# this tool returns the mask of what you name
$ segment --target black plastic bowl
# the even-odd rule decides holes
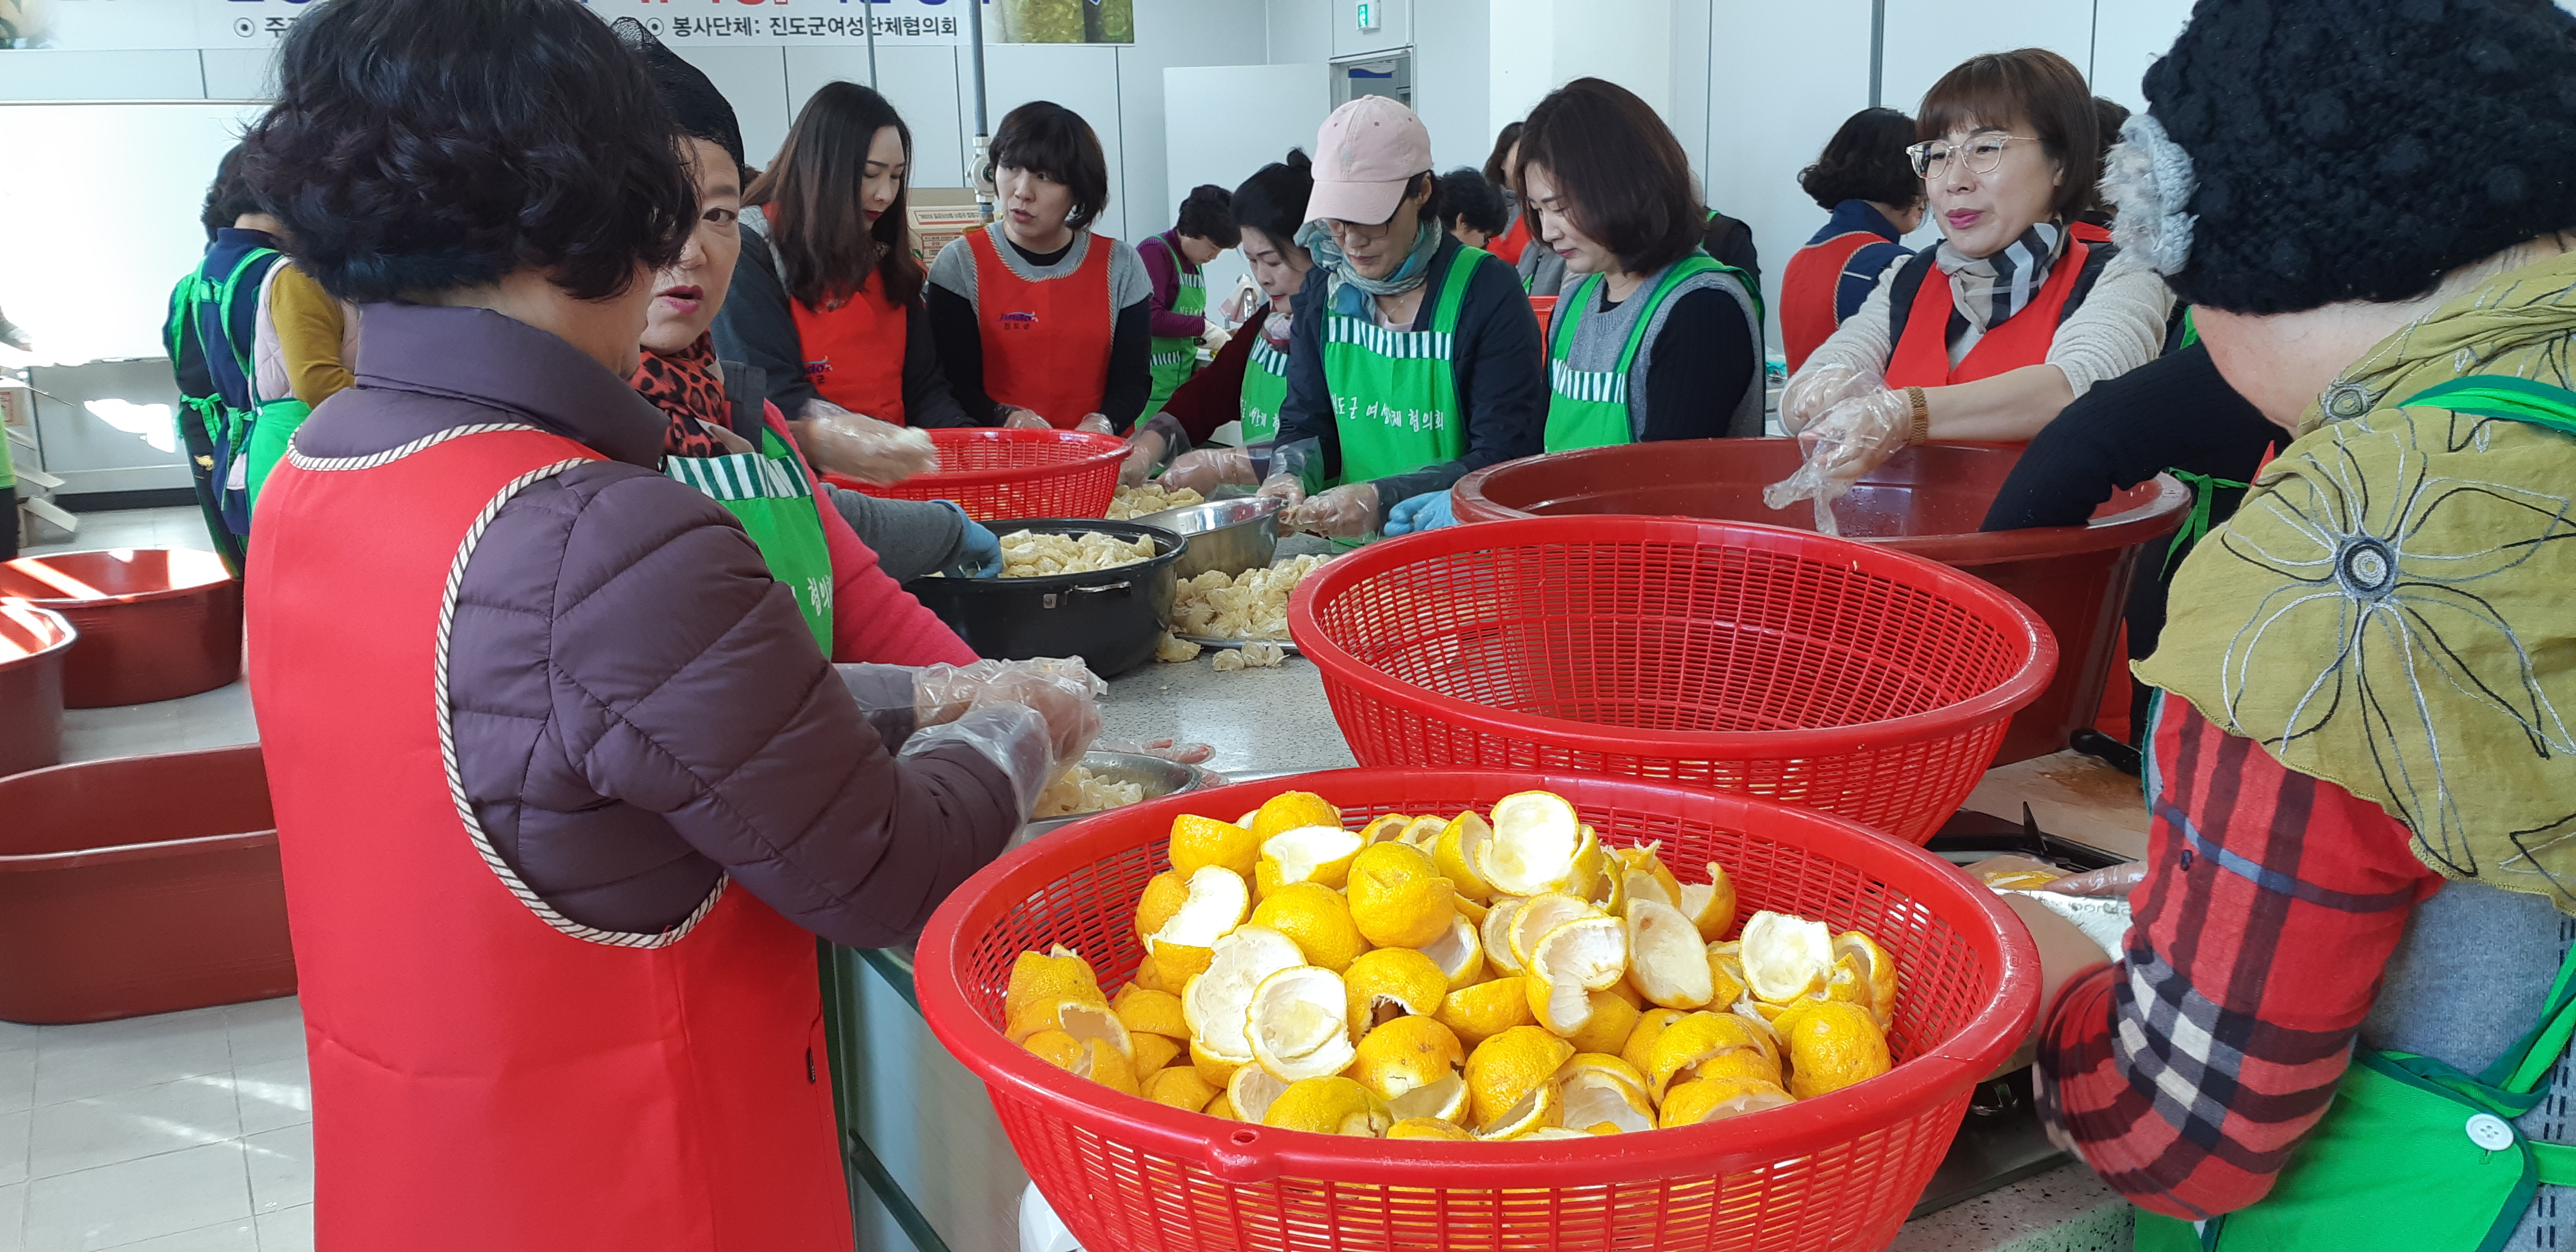
[[[1152,537],[1159,555],[1137,563],[1101,571],[1023,578],[962,579],[930,575],[909,580],[903,586],[934,612],[980,656],[990,659],[1080,656],[1097,676],[1113,677],[1149,660],[1168,624],[1177,581],[1172,567],[1188,542],[1171,530],[1132,522],[1074,518],[997,520],[985,524],[998,536],[1023,530],[1070,535],[1097,532],[1129,539]]]

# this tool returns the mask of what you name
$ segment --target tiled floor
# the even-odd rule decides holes
[[[312,1248],[310,1104],[301,1019],[294,998],[78,1026],[34,1027],[0,1022],[0,1252],[276,1252]]]
[[[278,1252],[312,1248],[310,1106],[301,1018],[293,998],[114,1022],[44,1028],[0,1021],[0,1252]],[[66,713],[66,760],[247,742],[255,736],[243,683],[198,696],[149,705]],[[83,514],[79,533],[28,549],[30,553],[134,546],[209,546],[194,508]]]

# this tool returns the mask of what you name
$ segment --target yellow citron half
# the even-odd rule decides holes
[[[1718,940],[1733,926],[1738,907],[1736,891],[1722,866],[1712,862],[1706,865],[1712,881],[1702,884],[1683,884],[1680,889],[1679,910],[1694,922],[1703,939],[1713,942]]]
[[[1199,868],[1209,866],[1222,867],[1240,876],[1249,877],[1258,858],[1259,841],[1252,830],[1216,819],[1186,814],[1174,818],[1167,855],[1172,871],[1186,878]]]
[[[1789,1058],[1789,1092],[1800,1099],[1812,1098],[1885,1074],[1893,1067],[1887,1042],[1865,1006],[1850,1002],[1824,1001],[1793,1006],[1775,1024]]]
[[[1298,883],[1285,886],[1262,900],[1252,913],[1248,925],[1268,928],[1293,939],[1305,957],[1303,962],[1340,973],[1370,947],[1351,918],[1347,901],[1340,893],[1315,883]]]
[[[1530,791],[1504,797],[1491,808],[1491,833],[1474,855],[1473,867],[1498,893],[1528,897],[1569,887],[1577,874],[1576,860],[1583,847],[1582,825],[1570,803],[1550,792]]]
[[[1525,978],[1517,976],[1499,978],[1455,991],[1445,998],[1436,1020],[1451,1029],[1470,1050],[1505,1030],[1530,1025],[1533,1020],[1527,999]]]
[[[1049,955],[1023,951],[1016,959],[1006,990],[1005,1021],[1019,1017],[1026,1006],[1033,1003],[1078,999],[1107,1004],[1089,964],[1069,949],[1058,946]]]
[[[1150,878],[1140,897],[1135,919],[1136,933],[1140,939],[1148,938],[1164,927],[1189,899],[1188,876],[1176,871],[1166,869]]]
[[[1172,1067],[1152,1074],[1141,1083],[1141,1095],[1154,1102],[1195,1112],[1223,1093],[1207,1082],[1192,1069],[1185,1067]]]
[[[1349,1002],[1348,1019],[1355,1038],[1367,1035],[1373,1027],[1407,1015],[1435,1015],[1448,991],[1448,977],[1431,958],[1410,948],[1379,948],[1360,955],[1343,974]]]
[[[1447,979],[1447,990],[1455,991],[1481,981],[1485,964],[1484,951],[1478,931],[1464,916],[1455,916],[1446,934],[1418,950],[1442,970]]]
[[[1775,1084],[1759,1079],[1706,1078],[1675,1087],[1660,1106],[1659,1128],[1672,1129],[1780,1107],[1793,1102],[1791,1095]]]
[[[1647,1001],[1666,1008],[1697,1009],[1710,1005],[1715,990],[1710,960],[1696,929],[1678,910],[1657,898],[1632,896],[1626,908],[1630,981]]]
[[[1339,809],[1321,797],[1312,793],[1291,791],[1274,796],[1240,823],[1251,831],[1257,842],[1265,842],[1275,835],[1300,827],[1323,826],[1338,828],[1342,822]]]
[[[1313,966],[1298,966],[1269,975],[1256,989],[1250,1005],[1248,1032],[1255,1060],[1273,1075],[1290,1082],[1337,1074],[1349,1066],[1356,1055],[1347,1023],[1347,993],[1341,978],[1332,971]]]
[[[1360,834],[1335,825],[1300,827],[1266,838],[1260,846],[1260,862],[1255,866],[1265,897],[1277,888],[1296,883],[1313,882],[1337,891],[1344,887],[1352,860],[1366,846]]]
[[[1428,1140],[1473,1141],[1476,1137],[1464,1128],[1448,1120],[1432,1117],[1415,1117],[1397,1120],[1382,1137],[1391,1140]]]
[[[1445,824],[1432,847],[1435,865],[1440,873],[1451,880],[1460,896],[1480,904],[1491,904],[1498,892],[1475,866],[1492,834],[1491,824],[1472,810],[1462,812]]]
[[[1259,1122],[1263,1120],[1269,1107],[1289,1084],[1257,1065],[1245,1065],[1230,1076],[1223,1093],[1241,1120]]]
[[[1765,910],[1746,921],[1741,938],[1741,953],[1748,987],[1755,998],[1778,1005],[1823,991],[1833,972],[1833,935],[1823,923]]]
[[[1862,932],[1853,929],[1836,936],[1833,945],[1839,967],[1845,960],[1858,963],[1861,982],[1868,994],[1862,1001],[1868,1005],[1877,1024],[1884,1030],[1892,1024],[1893,1010],[1898,990],[1898,970],[1896,961],[1874,939]]]
[[[1194,1061],[1202,1050],[1219,1062],[1240,1065],[1254,1060],[1248,1034],[1250,1002],[1260,982],[1275,972],[1305,963],[1297,944],[1286,936],[1263,926],[1248,923],[1216,942],[1207,971],[1189,981],[1181,997],[1186,1021],[1191,1029]],[[1210,1079],[1222,1083],[1222,1075]]]
[[[1394,1124],[1384,1104],[1350,1079],[1333,1076],[1320,1076],[1293,1082],[1270,1103],[1263,1117],[1263,1125],[1289,1130],[1362,1137],[1378,1137]]]
[[[1470,1112],[1480,1133],[1490,1135],[1527,1098],[1547,1085],[1560,1068],[1576,1054],[1572,1046],[1553,1034],[1536,1026],[1518,1026],[1504,1031],[1476,1046],[1469,1056],[1464,1070],[1470,1098]]]

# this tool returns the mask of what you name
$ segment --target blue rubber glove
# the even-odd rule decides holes
[[[957,512],[962,528],[955,560],[942,571],[947,577],[988,578],[999,576],[1003,567],[1003,558],[1000,544],[993,532],[968,516],[960,505],[952,501],[942,500],[937,502],[946,505]]]
[[[1418,533],[1456,524],[1450,491],[1443,490],[1414,496],[1396,503],[1392,508],[1383,533],[1389,536]]]

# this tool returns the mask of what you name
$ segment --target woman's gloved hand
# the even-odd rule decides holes
[[[955,501],[941,500],[936,502],[955,510],[961,522],[961,533],[954,559],[941,572],[948,577],[989,578],[999,576],[1003,567],[1003,556],[998,539],[990,529],[977,522]]]
[[[1110,420],[1103,413],[1088,413],[1079,420],[1074,428],[1078,432],[1108,435],[1116,434],[1114,428]]]
[[[1358,538],[1376,531],[1379,526],[1379,497],[1375,482],[1339,485],[1314,496],[1294,508],[1291,525],[1296,529],[1330,538]]]
[[[1168,445],[1162,433],[1152,429],[1140,429],[1131,437],[1129,453],[1121,465],[1120,482],[1123,486],[1138,486],[1146,482],[1152,475],[1152,471],[1161,464]]]
[[[1764,501],[1769,508],[1784,509],[1802,499],[1815,501],[1817,530],[1829,534],[1837,533],[1829,503],[1849,491],[1854,483],[1905,444],[1912,411],[1905,392],[1882,390],[1842,401],[1798,435],[1805,452],[1805,461],[1790,477],[1765,488]]]
[[[2056,879],[2036,889],[2068,896],[2125,898],[2146,878],[2147,868],[2145,861],[2131,861]]]
[[[1055,764],[1059,768],[1079,758],[1098,734],[1101,723],[1096,700],[1107,689],[1078,658],[1041,658],[1021,661],[983,660],[965,666],[935,665],[916,670],[914,688],[916,723],[927,728],[953,721],[973,710],[997,704],[1020,704],[1035,710],[1046,720]]]
[[[1241,449],[1211,448],[1182,453],[1167,469],[1160,480],[1167,489],[1192,489],[1205,495],[1222,485],[1257,486],[1251,456]]]
[[[805,403],[791,431],[815,468],[875,485],[888,485],[940,468],[936,449],[926,431],[898,426],[849,411],[818,397]]]
[[[1052,429],[1052,424],[1033,410],[1017,406],[1007,406],[1001,426],[1004,429]]]
[[[1223,327],[1210,323],[1196,342],[1200,347],[1212,353],[1221,351],[1230,338],[1230,332]]]
[[[1216,751],[1210,744],[1165,738],[1139,744],[1131,741],[1101,741],[1094,744],[1093,750],[1152,756],[1182,764],[1200,764],[1212,758]]]
[[[1456,524],[1451,493],[1444,490],[1414,496],[1396,503],[1390,510],[1383,532],[1390,537],[1427,531]]]
[[[1843,400],[1886,389],[1880,374],[1839,363],[1816,363],[1798,372],[1789,382],[1782,395],[1779,410],[1784,428],[1791,433],[1798,433],[1823,416],[1835,405]]]

